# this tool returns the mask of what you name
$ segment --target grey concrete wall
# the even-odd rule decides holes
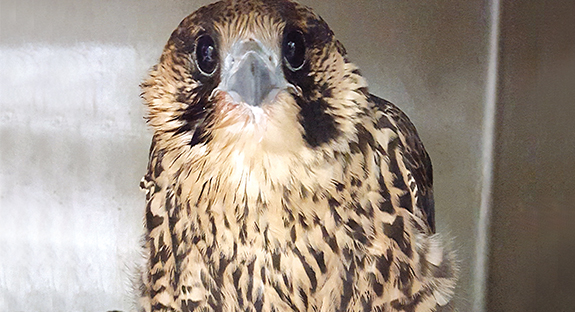
[[[98,311],[131,309],[130,283],[131,273],[139,258],[139,237],[142,232],[144,197],[137,187],[145,169],[150,134],[144,123],[138,85],[158,57],[169,35],[181,19],[207,1],[97,1],[93,0],[21,1],[0,0],[0,13],[0,311]],[[481,191],[483,119],[489,55],[489,9],[487,1],[310,1],[303,1],[313,7],[330,25],[367,78],[372,92],[396,103],[412,118],[433,160],[438,230],[452,238],[460,259],[461,277],[455,300],[460,311],[470,311],[479,293],[473,287],[478,281],[474,276]]]
[[[502,7],[499,99],[497,105],[496,144],[494,164],[493,195],[488,290],[488,311],[575,311],[575,305],[575,1],[545,1],[537,2],[505,1]]]

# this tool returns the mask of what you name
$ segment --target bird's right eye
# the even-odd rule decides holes
[[[217,67],[219,58],[215,43],[211,36],[207,35],[202,35],[196,40],[195,57],[197,66],[203,74],[207,76],[211,76],[215,71]]]

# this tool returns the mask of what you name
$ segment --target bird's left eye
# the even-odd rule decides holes
[[[198,67],[203,74],[208,76],[212,75],[217,67],[218,63],[218,53],[214,41],[211,36],[207,35],[203,35],[198,38],[196,42],[195,55],[196,63]]]
[[[285,35],[282,47],[282,52],[289,68],[293,71],[297,71],[302,68],[305,62],[305,54],[306,50],[305,41],[302,33],[298,30],[292,30]]]

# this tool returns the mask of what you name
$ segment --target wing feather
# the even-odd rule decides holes
[[[389,120],[379,121],[381,127],[392,127],[400,136],[403,147],[403,160],[407,169],[410,171],[417,185],[417,206],[421,209],[432,232],[435,232],[435,213],[433,191],[433,177],[431,160],[420,139],[417,130],[406,114],[402,112],[399,108],[390,102],[370,94],[369,99],[375,106],[378,110],[382,111]],[[387,125],[381,124],[389,122]]]

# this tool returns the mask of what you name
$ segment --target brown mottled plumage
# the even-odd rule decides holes
[[[218,2],[200,9],[182,21],[170,38],[160,60],[142,86],[153,136],[148,171],[141,184],[146,190],[146,251],[149,258],[143,274],[141,303],[144,311],[437,311],[447,307],[456,281],[453,256],[435,235],[431,163],[413,125],[397,107],[368,93],[366,82],[354,65],[347,60],[344,49],[325,22],[308,8],[289,1],[239,0]]]

